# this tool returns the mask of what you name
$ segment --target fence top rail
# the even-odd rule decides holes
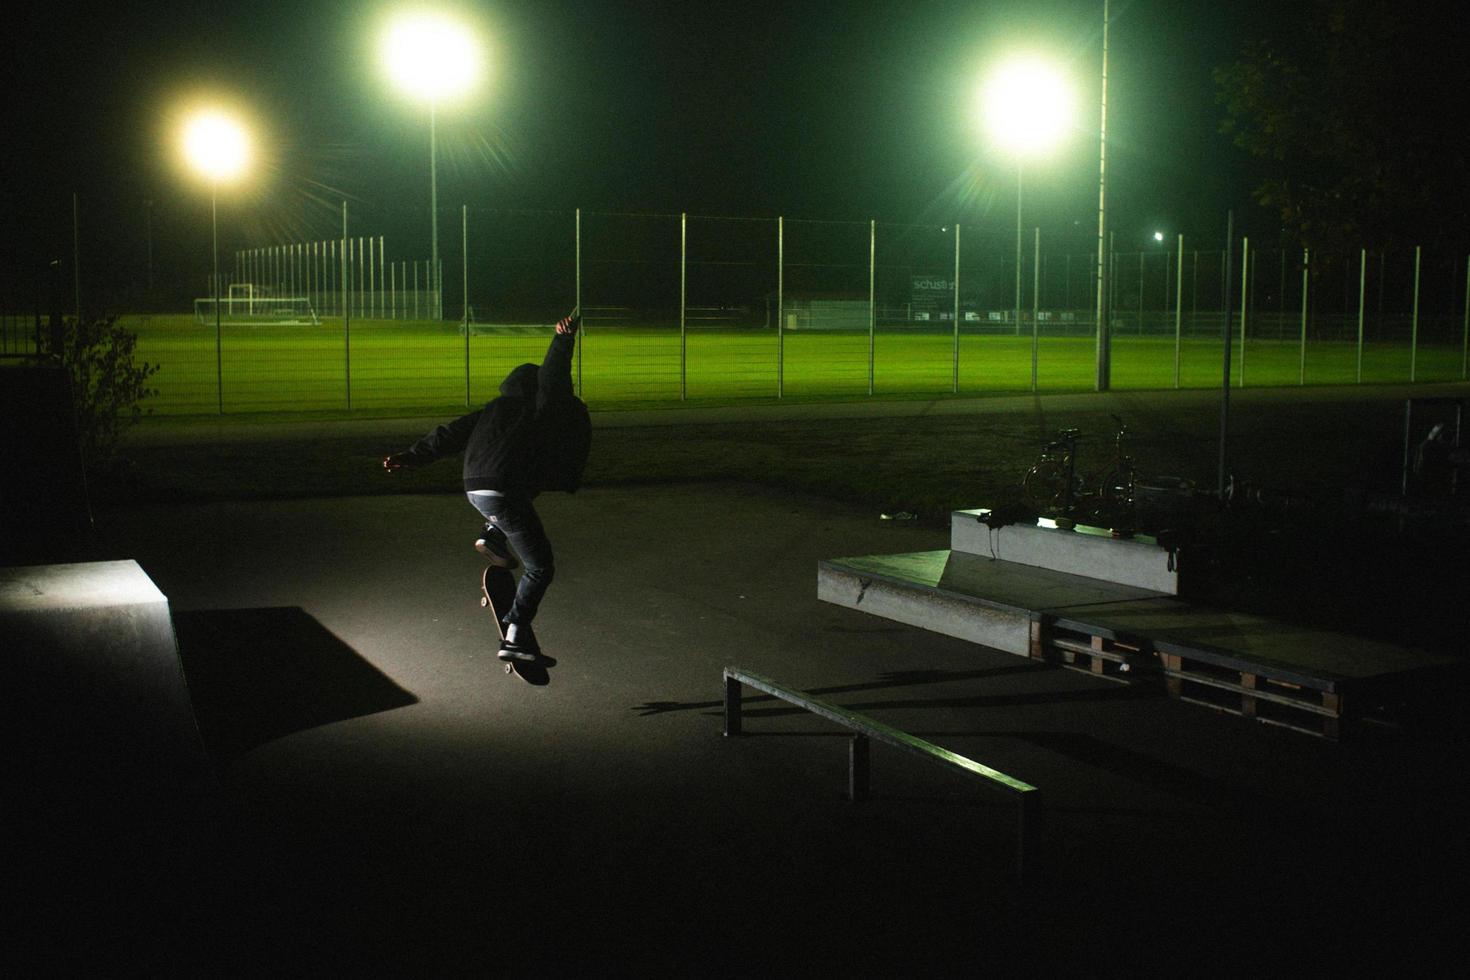
[[[940,764],[984,778],[1004,790],[1018,794],[1039,793],[1038,788],[989,767],[863,715],[813,697],[801,691],[786,687],[770,679],[733,667],[724,667],[724,676],[798,706],[846,727],[893,746],[927,758]]]

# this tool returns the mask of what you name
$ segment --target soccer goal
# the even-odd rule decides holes
[[[483,313],[471,305],[468,309],[467,322],[462,320],[458,326],[458,334],[463,337],[467,325],[471,336],[535,335],[547,333],[548,323],[535,323],[512,322],[508,319],[493,317],[488,311]]]
[[[251,283],[234,283],[229,285],[227,296],[219,298],[219,319],[222,324],[239,325],[319,325],[320,321],[308,296],[280,296],[268,295],[266,290]],[[196,321],[202,325],[212,324],[216,319],[215,298],[196,298],[194,306]]]

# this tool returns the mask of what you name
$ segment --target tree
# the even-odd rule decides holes
[[[1452,242],[1466,238],[1468,216],[1463,185],[1468,143],[1460,124],[1459,87],[1446,82],[1459,71],[1460,15],[1442,13],[1437,5],[1402,4],[1388,0],[1315,0],[1305,26],[1279,21],[1262,27],[1277,34],[1250,42],[1238,60],[1215,70],[1215,78],[1226,116],[1221,129],[1257,161],[1261,175],[1254,194],[1260,203],[1280,216],[1283,228],[1299,245],[1334,250]]]
[[[143,414],[142,401],[158,392],[147,385],[148,379],[159,370],[159,366],[135,361],[136,335],[122,326],[115,314],[84,318],[66,317],[63,324],[60,359],[70,378],[74,408],[84,463],[90,469],[102,468],[112,463],[120,434],[125,426],[135,423]]]

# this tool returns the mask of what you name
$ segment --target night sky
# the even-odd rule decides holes
[[[731,4],[499,0],[467,5],[489,38],[490,77],[475,102],[441,115],[440,208],[585,209],[895,221],[967,222],[973,227],[1014,228],[1014,171],[986,148],[971,119],[972,92],[989,59],[1018,45],[1047,53],[1071,71],[1079,90],[1079,132],[1054,158],[1027,170],[1028,221],[1055,235],[1095,236],[1101,3],[1093,0]],[[414,229],[428,211],[426,113],[389,90],[374,57],[375,29],[388,5],[266,0],[233,4],[154,0],[148,4],[64,5],[32,15],[2,61],[10,93],[1,208],[27,244],[7,243],[7,263],[32,261],[26,249],[70,250],[72,191],[80,194],[84,249],[104,275],[132,275],[150,219],[158,268],[198,265],[200,236],[208,234],[208,191],[179,174],[169,116],[186,92],[214,91],[243,106],[261,122],[264,164],[250,186],[221,196],[222,249],[335,234],[344,197],[367,224]],[[1211,69],[1234,58],[1274,6],[1263,2],[1193,3],[1118,0],[1113,6],[1109,125],[1112,222],[1123,241],[1141,240],[1155,228],[1218,240],[1229,206],[1259,225],[1270,220],[1250,206],[1251,165],[1222,134]]]

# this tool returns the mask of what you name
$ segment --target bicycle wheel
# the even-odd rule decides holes
[[[1132,506],[1134,479],[1131,466],[1124,464],[1106,471],[1097,479],[1097,494],[1110,506]]]
[[[1133,474],[1131,465],[1125,464],[1113,468],[1103,474],[1096,482],[1098,497],[1097,519],[1100,525],[1115,528],[1130,528],[1134,525]]]
[[[1064,461],[1057,459],[1043,459],[1029,470],[1023,480],[1022,486],[1025,502],[1041,514],[1060,514],[1067,504],[1068,469]]]

